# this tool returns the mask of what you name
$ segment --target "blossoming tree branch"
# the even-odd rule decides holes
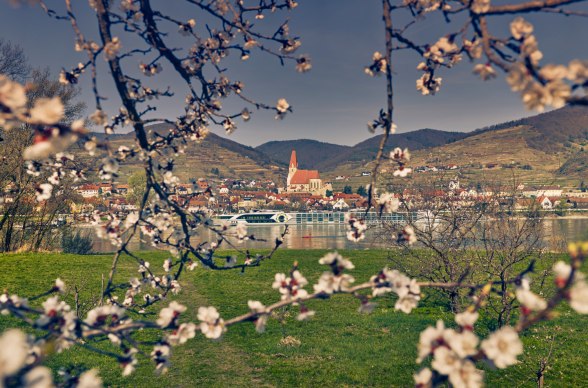
[[[82,76],[90,79],[96,107],[88,119],[64,123],[64,104],[58,97],[27,101],[27,86],[0,74],[0,126],[5,130],[32,129],[35,142],[24,151],[29,173],[38,179],[37,201],[48,201],[64,179],[83,180],[90,171],[104,180],[117,179],[120,165],[132,159],[139,160],[147,176],[138,211],[121,217],[111,213],[105,222],[97,213],[93,221],[98,235],[117,246],[103,296],[106,303],[91,309],[83,320],[60,297],[66,286],[59,278],[44,294],[24,296],[4,292],[0,297],[0,312],[17,317],[46,335],[35,337],[13,328],[0,336],[0,347],[13,349],[10,355],[0,352],[0,385],[30,385],[41,380],[52,384],[52,374],[43,364],[50,343],[58,351],[77,345],[118,360],[124,375],[132,373],[140,359],[151,358],[158,373],[168,371],[171,349],[192,339],[198,333],[215,340],[233,325],[251,321],[262,332],[272,312],[285,306],[298,306],[298,320],[307,320],[315,314],[305,303],[313,299],[327,300],[335,293],[347,294],[358,299],[359,312],[368,313],[374,309],[376,298],[389,293],[397,295],[396,309],[408,314],[418,305],[423,287],[468,289],[472,306],[454,316],[457,329],[450,329],[441,321],[420,334],[417,363],[427,365],[415,374],[415,385],[471,387],[483,385],[483,371],[476,366],[483,361],[502,369],[514,364],[524,350],[518,334],[536,323],[553,317],[554,309],[566,300],[577,313],[588,314],[588,284],[580,269],[588,252],[588,245],[570,245],[570,263],[559,262],[554,266],[555,280],[553,296],[547,300],[529,290],[533,265],[510,279],[476,284],[419,281],[387,267],[360,283],[349,273],[355,265],[334,251],[319,260],[327,269],[311,290],[297,262],[288,273],[277,273],[272,285],[280,299],[267,306],[251,297],[248,314],[222,319],[215,307],[200,307],[197,322],[184,320],[186,308],[172,298],[180,292],[183,273],[200,265],[215,270],[245,270],[261,265],[283,244],[280,237],[267,255],[253,255],[230,241],[257,240],[245,227],[214,226],[207,208],[188,212],[187,203],[172,196],[179,183],[174,158],[195,142],[203,142],[211,128],[222,128],[229,134],[259,110],[273,111],[279,120],[294,111],[284,97],[273,103],[254,100],[240,81],[234,80],[224,62],[230,53],[244,61],[257,54],[304,73],[312,68],[310,58],[297,53],[302,43],[283,21],[273,32],[258,28],[255,21],[292,12],[298,4],[293,0],[184,0],[194,16],[185,20],[159,9],[149,0],[88,0],[88,4],[64,0],[62,7],[37,1],[48,16],[71,26],[75,49],[83,59],[75,66],[64,64],[59,82],[76,85]],[[528,108],[539,110],[571,104],[587,104],[588,62],[576,59],[567,64],[545,64],[532,25],[523,16],[532,12],[552,13],[554,17],[585,17],[582,12],[566,8],[579,0],[546,0],[493,5],[490,0],[406,0],[402,2],[381,1],[386,46],[375,53],[364,71],[369,76],[384,75],[387,94],[385,108],[367,125],[370,131],[384,131],[374,163],[368,202],[380,211],[396,211],[402,205],[394,193],[378,192],[378,170],[384,162],[394,165],[393,175],[400,179],[411,173],[409,150],[397,148],[387,156],[383,151],[390,134],[394,132],[394,59],[405,51],[416,55],[415,67],[424,73],[416,82],[416,89],[425,96],[441,93],[442,75],[467,59],[482,80],[491,80],[502,70],[510,87]],[[472,330],[490,295],[505,287],[512,289],[521,305],[521,316],[515,326],[504,326],[482,340]],[[161,87],[158,77],[164,68],[185,84],[184,113],[173,119],[156,116],[158,100],[175,97],[179,91]],[[432,42],[418,42],[410,35],[414,27],[426,23],[428,15],[439,12],[453,31]],[[154,268],[139,253],[130,251],[129,242],[140,230],[154,246],[171,254],[161,268]],[[78,141],[97,162],[96,172],[80,169],[67,148]],[[347,217],[347,237],[354,242],[363,239],[368,228],[362,217]],[[136,139],[134,146],[113,148],[107,136],[131,127]],[[67,379],[62,385],[94,386],[102,384],[95,369]],[[99,41],[89,39],[91,26],[81,25],[76,15],[88,5],[96,18]],[[136,263],[137,277],[122,280],[116,271],[122,259]],[[399,244],[415,244],[415,231],[408,225],[394,233]],[[133,334],[146,329],[160,333],[157,345],[141,343]],[[192,238],[202,227],[212,231],[217,240],[194,245]],[[510,18],[509,31],[490,31],[488,19]],[[231,112],[222,106],[228,97],[237,98],[244,108]],[[111,353],[95,346],[93,342],[107,339],[119,350]],[[107,135],[103,141],[93,137],[87,126],[100,126]],[[227,259],[216,252],[223,247],[235,248],[240,254]],[[121,105],[117,112],[106,112],[103,102],[115,99]],[[163,301],[155,321],[141,318]],[[168,38],[170,32],[186,37],[182,48]],[[104,90],[104,77],[113,80],[114,91]],[[151,124],[166,124],[168,131],[152,130]],[[213,195],[195,188],[193,195]],[[34,301],[44,299],[39,308]],[[99,71],[106,64],[108,72]]]

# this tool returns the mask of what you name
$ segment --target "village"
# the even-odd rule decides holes
[[[366,210],[369,206],[367,192],[364,186],[355,187],[345,186],[343,191],[334,191],[331,182],[322,181],[319,171],[299,169],[296,151],[292,150],[286,182],[275,182],[271,180],[245,180],[230,178],[195,179],[189,183],[178,184],[173,187],[171,198],[190,212],[195,212],[205,208],[217,214],[229,214],[265,210],[275,210],[291,212],[306,212]],[[491,200],[508,201],[518,210],[535,208],[547,211],[588,211],[588,192],[577,190],[564,192],[564,189],[557,185],[528,186],[521,183],[515,187],[509,186],[490,187],[486,188],[460,184],[459,179],[452,179],[445,187],[433,189],[423,188],[407,188],[394,195],[413,210],[426,210],[434,207],[436,202],[450,203],[459,208],[473,208]],[[69,217],[81,222],[93,213],[127,213],[137,210],[137,200],[133,195],[133,187],[127,183],[88,182],[72,187],[77,195],[71,200]],[[7,205],[14,201],[15,191],[8,187],[1,196],[0,207]],[[334,180],[347,179],[348,177],[336,176]],[[377,194],[374,199],[375,204],[378,200]]]

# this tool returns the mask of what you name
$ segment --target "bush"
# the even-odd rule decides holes
[[[92,237],[88,234],[83,234],[80,230],[73,232],[68,229],[63,232],[61,243],[61,246],[64,254],[65,253],[82,254],[83,255],[92,253],[93,243]]]

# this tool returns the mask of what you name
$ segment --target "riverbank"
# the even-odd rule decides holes
[[[415,362],[419,333],[441,318],[451,325],[452,316],[446,312],[446,303],[429,290],[425,295],[418,308],[409,315],[394,311],[395,298],[391,297],[380,298],[373,315],[362,315],[357,312],[358,300],[339,294],[330,300],[309,302],[309,307],[317,314],[310,322],[297,322],[296,311],[289,309],[283,311],[284,326],[275,319],[270,319],[265,334],[256,334],[252,322],[232,327],[220,341],[210,341],[200,335],[174,350],[169,375],[154,377],[152,361],[141,357],[137,372],[129,377],[122,377],[120,367],[110,359],[76,348],[48,357],[50,366],[73,363],[100,368],[106,386],[150,387],[169,386],[321,386],[331,387],[346,385],[375,386],[412,386],[412,374],[419,369]],[[326,250],[289,250],[283,249],[260,267],[244,271],[209,271],[199,267],[181,277],[183,292],[178,295],[178,300],[187,306],[186,319],[195,321],[198,306],[217,305],[222,317],[227,318],[246,312],[248,299],[260,300],[264,305],[279,300],[279,294],[270,287],[275,273],[288,271],[295,260],[299,262],[301,272],[314,284],[325,268],[317,263]],[[556,333],[557,343],[544,382],[551,386],[581,386],[588,377],[588,348],[577,345],[588,343],[588,318],[570,312],[566,307],[556,321],[542,324],[522,336],[526,351],[519,364],[503,371],[486,370],[488,386],[508,386],[533,385],[533,376],[541,358],[547,355],[550,343],[545,338]],[[100,293],[101,274],[107,275],[113,258],[108,255],[79,256],[56,254],[0,254],[0,288],[22,295],[33,295],[47,289],[58,276],[71,288],[64,298],[73,305],[72,286],[79,286],[81,301],[97,301]],[[369,251],[345,250],[340,252],[355,264],[352,274],[359,281],[366,280],[384,266],[392,266],[391,259],[402,260],[395,252],[374,249]],[[124,281],[137,275],[136,263],[124,257],[119,266],[119,280]],[[168,255],[162,252],[143,252],[140,256],[151,262],[151,268],[158,272]],[[476,326],[477,334],[485,336],[495,323],[484,315]],[[0,331],[15,324],[12,318],[0,316]],[[156,340],[155,334],[145,331],[140,338],[146,341]],[[536,271],[541,272],[546,265],[540,262]],[[82,305],[82,312],[90,306]]]

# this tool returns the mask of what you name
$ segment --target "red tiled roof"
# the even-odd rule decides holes
[[[77,189],[86,191],[89,190],[93,190],[97,191],[100,187],[98,185],[90,184],[86,184],[82,185]]]
[[[567,199],[570,201],[574,202],[583,203],[588,203],[588,198],[586,197],[568,197]]]
[[[308,184],[310,179],[320,179],[319,173],[318,170],[297,170],[292,177],[290,181],[290,184]]]
[[[292,168],[297,168],[298,166],[296,152],[293,148],[291,155],[291,157],[289,167]]]

